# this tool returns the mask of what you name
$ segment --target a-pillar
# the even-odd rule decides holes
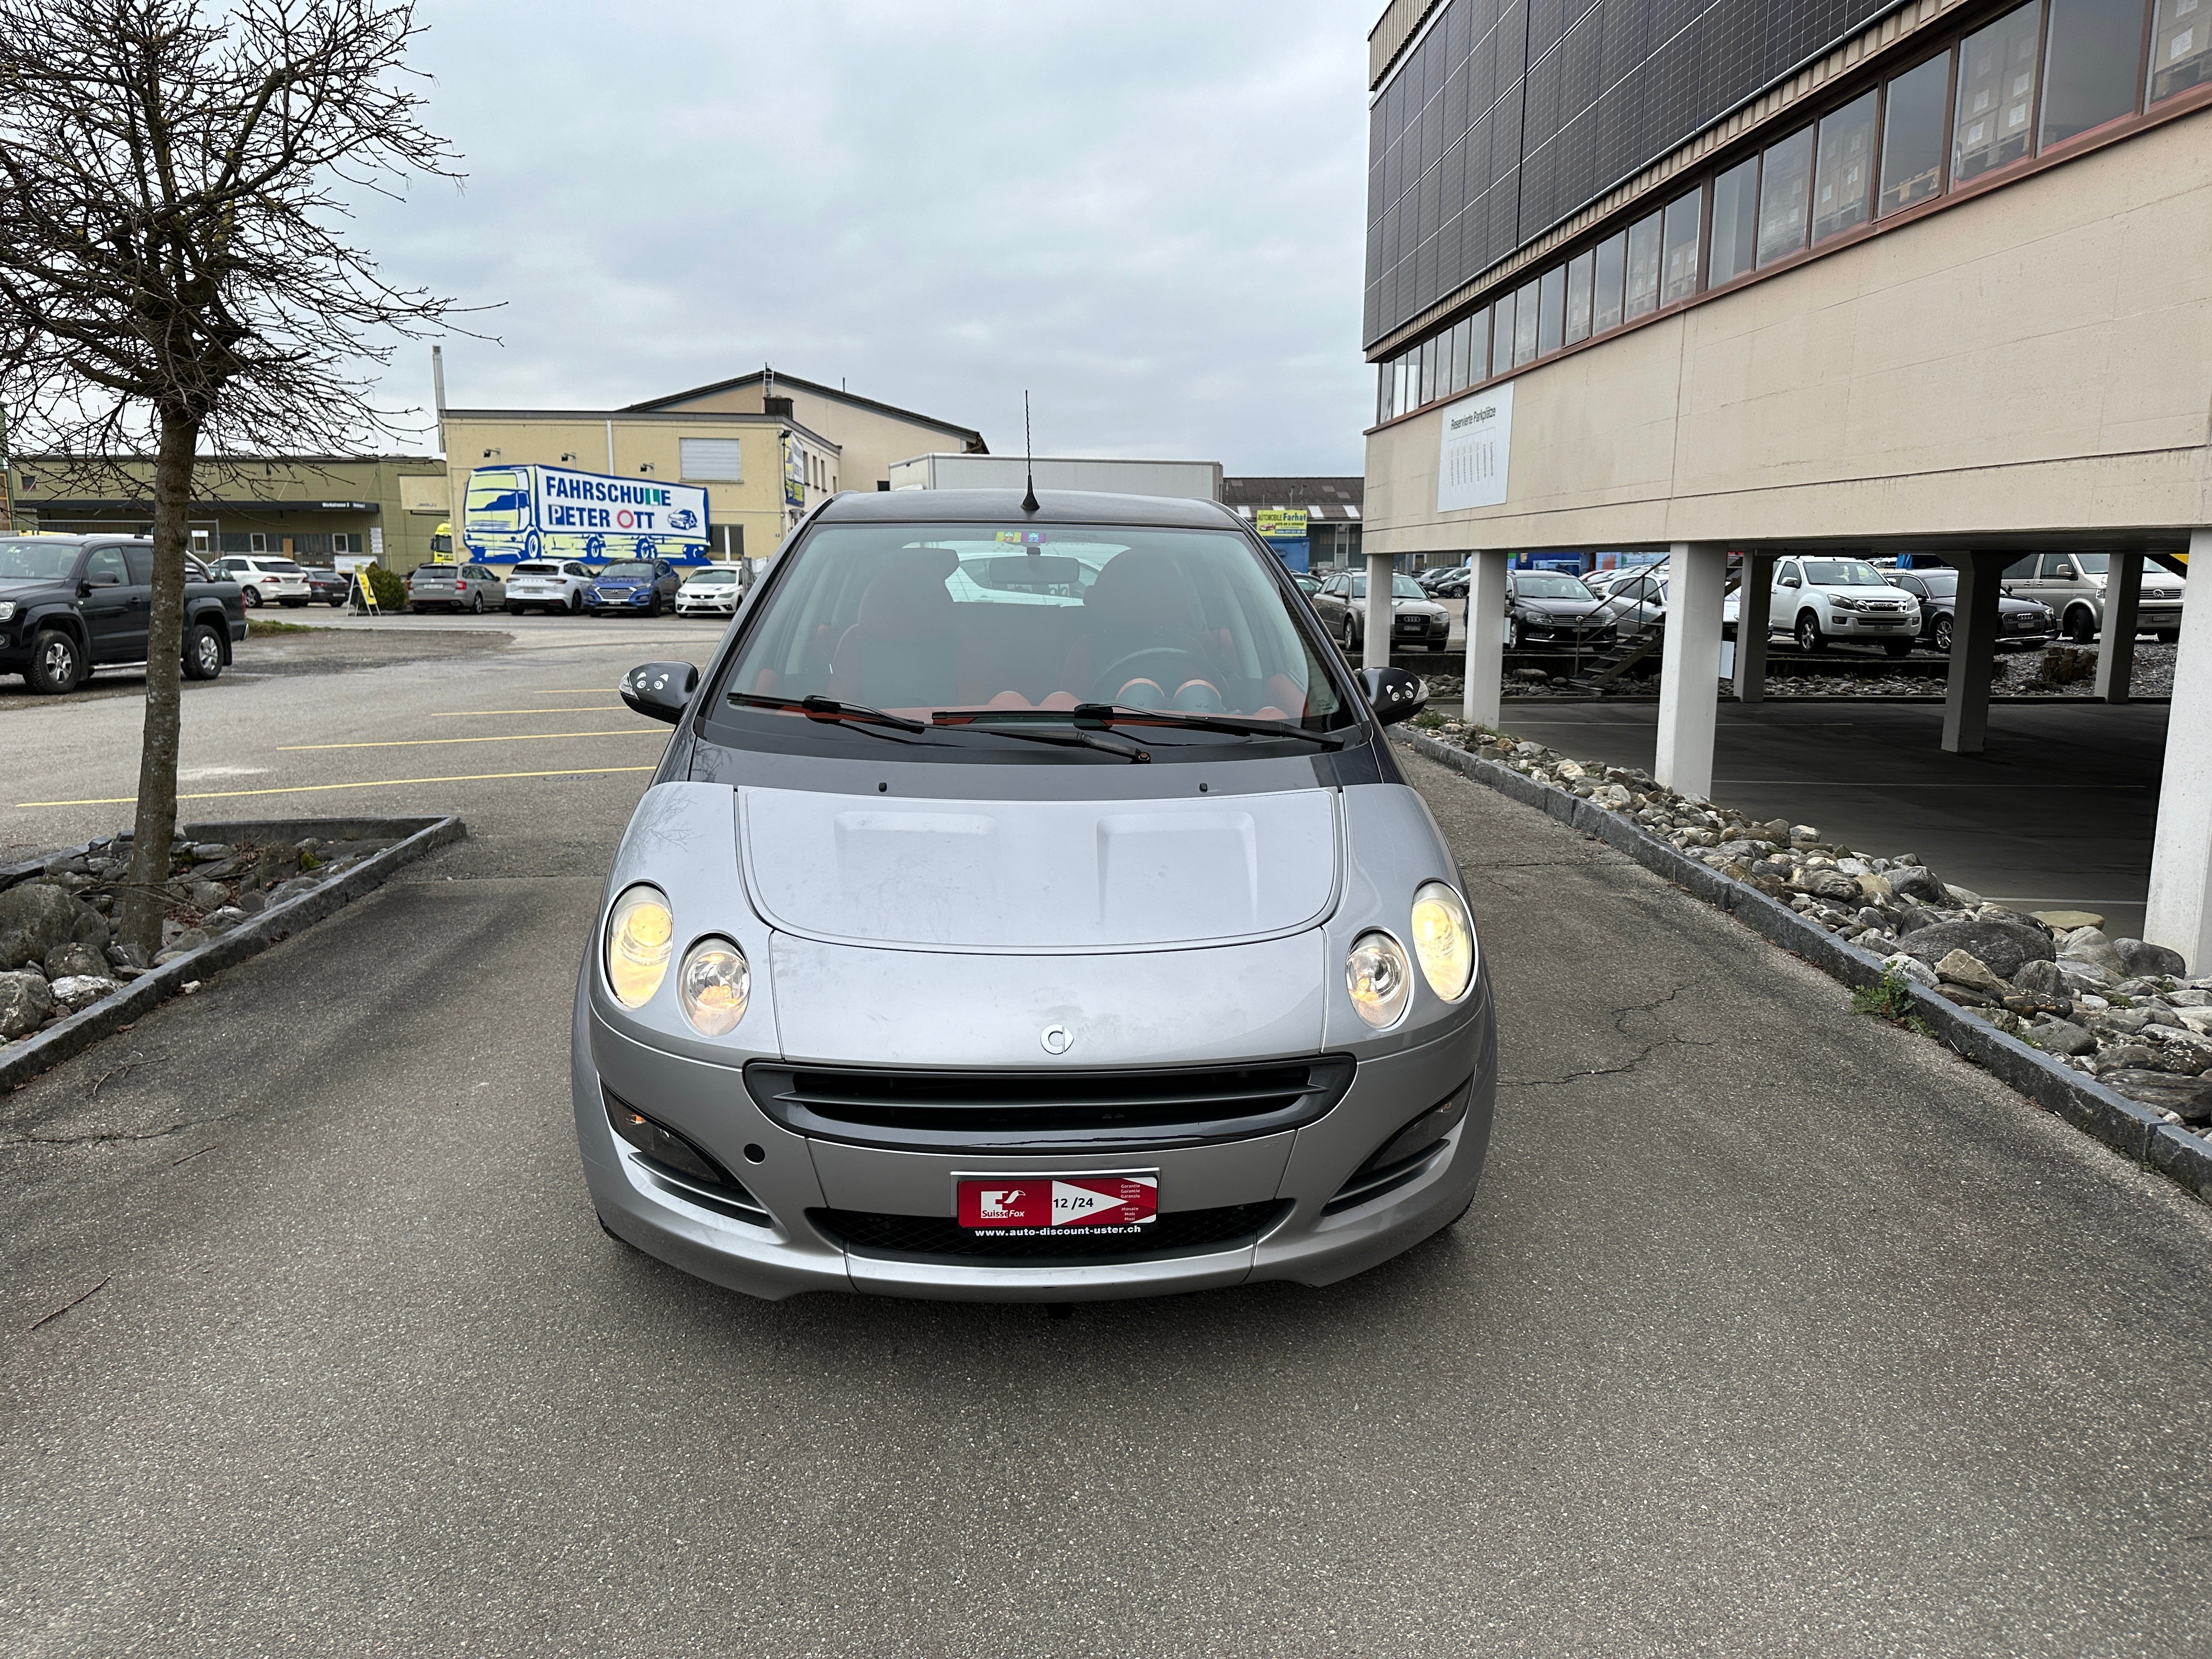
[[[1510,554],[1504,550],[1480,550],[1469,555],[1469,579],[1465,621],[1466,651],[1463,718],[1468,724],[1496,729],[1500,722],[1506,584]]]
[[[2150,870],[2144,938],[2181,952],[2192,973],[2203,973],[2212,958],[2212,575],[2199,575],[2185,584],[2179,640],[2173,671],[2161,783]],[[2197,573],[2212,573],[2212,530],[2198,530],[2191,534],[2190,568]]]
[[[2004,553],[1975,553],[1944,556],[1959,570],[1941,748],[1950,753],[1981,753],[1985,746],[1990,680],[1999,628],[2002,572],[2013,556]]]
[[[1727,552],[1717,544],[1674,544],[1669,559],[1666,635],[1662,661],[1654,776],[1662,786],[1686,796],[1709,797],[1711,791]]]
[[[1734,690],[1739,702],[1763,702],[1767,663],[1774,555],[1747,552],[1744,556],[1740,586],[1735,657]]]
[[[1392,555],[1371,551],[1367,556],[1367,610],[1364,625],[1362,667],[1386,667],[1389,666],[1394,620],[1391,595],[1395,570]]]
[[[2096,697],[2107,702],[2124,703],[2130,700],[2135,640],[2137,630],[2143,557],[2133,553],[2110,555],[2095,688]]]

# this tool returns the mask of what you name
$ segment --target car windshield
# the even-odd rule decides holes
[[[708,586],[730,584],[736,580],[734,572],[724,570],[705,570],[687,578],[686,585]]]
[[[653,564],[644,561],[614,562],[603,568],[599,574],[601,579],[629,579],[651,580],[656,574]]]
[[[66,577],[75,563],[79,550],[76,544],[24,538],[0,540],[0,580],[51,580]]]
[[[815,529],[786,560],[793,562],[762,601],[714,705],[748,725],[770,719],[784,728],[798,715],[728,707],[726,696],[830,699],[927,721],[937,710],[1068,714],[1082,704],[1104,704],[1333,730],[1352,723],[1313,643],[1307,640],[1256,550],[1237,532],[1163,527],[831,525]],[[964,726],[954,757],[963,761],[1050,758],[1082,751],[981,741],[988,722]],[[1145,726],[1144,743],[1220,742],[1220,734]],[[879,739],[846,726],[848,740],[870,744]]]
[[[1925,570],[1913,573],[1915,578],[1924,586],[1930,597],[1951,598],[1955,596],[1957,580],[1956,571],[1948,572]]]
[[[1855,560],[1833,560],[1830,561],[1808,561],[1804,567],[1807,581],[1813,586],[1826,587],[1882,586],[1887,585],[1881,573],[1869,563]]]
[[[1594,597],[1579,580],[1562,574],[1538,572],[1521,572],[1515,574],[1514,584],[1516,593],[1525,596],[1587,600]]]
[[[2083,553],[2071,556],[2079,573],[2085,575],[2106,575],[2108,571],[2108,555],[2099,553]]]
[[[1390,593],[1394,599],[1425,599],[1427,596],[1413,578],[1402,574],[1393,576]],[[1365,598],[1367,593],[1366,577],[1363,575],[1352,578],[1352,591],[1353,598]]]

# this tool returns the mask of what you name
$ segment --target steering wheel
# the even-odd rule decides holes
[[[1153,678],[1170,699],[1173,695],[1170,681],[1161,678],[1161,673],[1171,674],[1174,686],[1192,677],[1189,672],[1194,665],[1191,653],[1176,647],[1154,647],[1128,653],[1108,665],[1094,680],[1093,700],[1111,702],[1132,678]],[[1149,661],[1158,662],[1161,672],[1140,675],[1133,671]]]

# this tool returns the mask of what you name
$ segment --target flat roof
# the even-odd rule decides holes
[[[1206,528],[1243,527],[1242,521],[1219,503],[1184,497],[1155,497],[1100,492],[1038,490],[1039,510],[1032,514],[1023,511],[1024,493],[1017,489],[952,489],[842,492],[817,514],[818,521],[884,523],[997,522],[1011,526],[1024,524],[1100,524]]]

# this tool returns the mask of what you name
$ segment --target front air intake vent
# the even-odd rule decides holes
[[[854,1254],[921,1261],[990,1261],[998,1265],[1068,1266],[1089,1262],[1121,1262],[1221,1252],[1249,1245],[1291,1207],[1286,1201],[1273,1200],[1231,1206],[1161,1213],[1155,1223],[1134,1233],[1087,1232],[1073,1228],[1045,1236],[1002,1237],[966,1230],[951,1218],[824,1210],[809,1211],[809,1218],[823,1235]]]

